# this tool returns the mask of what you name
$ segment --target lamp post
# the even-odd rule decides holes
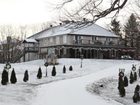
[[[46,68],[46,78],[47,76],[47,72],[48,62],[46,61],[44,65]]]
[[[80,66],[82,69],[82,65],[83,61],[82,63],[83,59],[83,54],[80,55],[81,60],[81,64]]]

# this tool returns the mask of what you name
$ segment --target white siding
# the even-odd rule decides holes
[[[56,44],[59,45],[60,44],[60,40],[59,36],[56,36]]]
[[[67,44],[67,36],[65,34],[63,37],[63,44]]]

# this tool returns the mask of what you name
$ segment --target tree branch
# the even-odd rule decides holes
[[[117,12],[115,13],[118,14],[121,8],[122,9],[124,7],[128,0],[111,0],[112,2],[110,7],[104,10],[101,10],[100,7],[104,2],[102,2],[106,0],[90,0],[81,5],[81,7],[79,9],[72,13],[68,12],[67,16],[69,21],[69,19],[72,20],[70,19],[76,20],[75,17],[81,18],[81,19],[89,17],[92,17],[92,21],[91,19],[87,22],[92,22],[92,23],[108,15],[113,12]],[[65,5],[73,1],[76,1],[74,0],[64,0],[64,1],[59,7],[63,8]],[[79,22],[79,19],[78,20]]]

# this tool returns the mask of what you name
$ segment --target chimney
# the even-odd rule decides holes
[[[83,18],[84,23],[86,20],[86,18]]]

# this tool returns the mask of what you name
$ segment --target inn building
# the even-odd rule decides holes
[[[130,55],[132,58],[134,55],[134,48],[128,47],[126,47],[121,43],[120,38],[118,35],[116,35],[108,30],[96,24],[88,24],[77,28],[77,24],[73,24],[75,23],[71,24],[61,24],[57,26],[49,26],[51,27],[47,29],[37,33],[29,37],[23,41],[23,46],[25,51],[24,55],[21,59],[23,60],[21,61],[27,61],[37,59],[43,59],[50,55],[50,54],[54,54],[59,58],[79,58],[82,56],[84,57],[82,58],[102,59],[118,59],[123,55]]]

